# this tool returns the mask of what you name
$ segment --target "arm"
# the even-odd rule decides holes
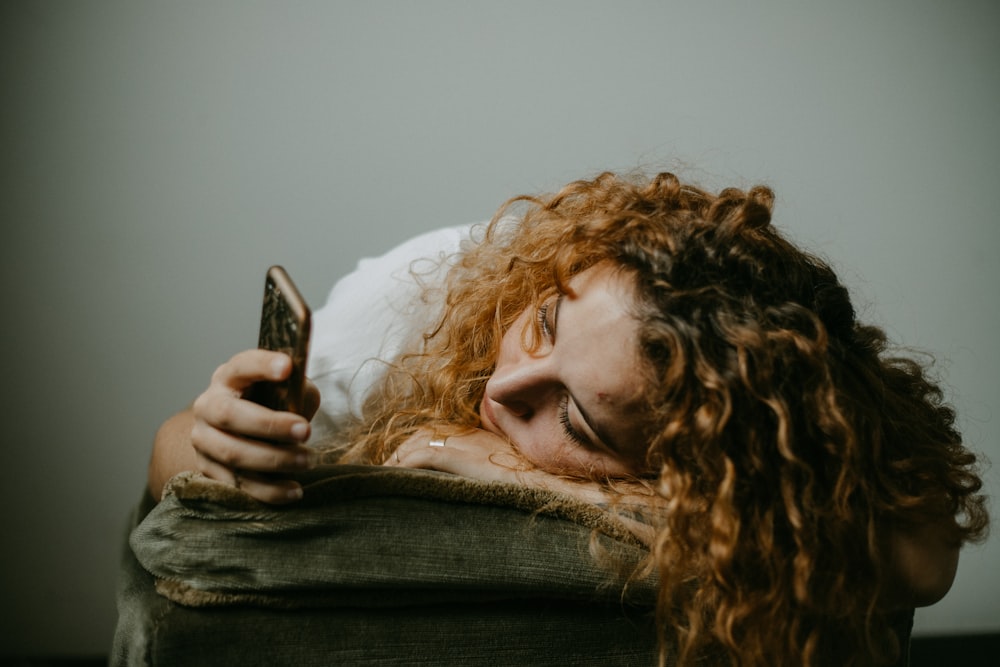
[[[303,444],[311,433],[308,418],[317,410],[319,393],[310,382],[307,386],[307,404],[306,415],[274,411],[241,398],[243,391],[257,381],[280,381],[290,374],[291,364],[286,355],[259,350],[249,350],[238,354],[217,369],[208,388],[195,401],[192,406],[168,419],[157,432],[148,471],[148,487],[154,498],[159,498],[167,479],[181,471],[194,470],[219,481],[237,486],[259,500],[274,503],[289,502],[302,496],[299,483],[273,475],[308,469],[312,461],[310,450]]]
[[[526,460],[507,439],[480,429],[474,429],[446,438],[444,446],[430,446],[430,441],[437,439],[433,429],[422,429],[396,449],[383,464],[387,466],[417,468],[435,470],[486,481],[504,482],[566,494],[581,502],[624,511],[616,513],[616,518],[633,532],[636,537],[647,544],[651,544],[654,534],[652,525],[629,516],[631,512],[638,511],[640,515],[655,514],[659,508],[658,498],[649,486],[638,480],[622,479],[598,481],[590,478],[582,471],[558,474],[540,469]]]
[[[191,433],[194,422],[193,410],[189,408],[165,420],[158,430],[154,439],[153,449],[148,468],[148,488],[153,497],[159,499],[166,482],[174,475],[183,471],[198,470],[198,463],[196,453],[191,442]]]
[[[444,447],[433,447],[428,444],[435,437],[432,430],[422,430],[401,445],[383,464],[389,466],[433,469],[482,480],[507,482],[569,494],[584,502],[600,505],[632,506],[654,514],[660,510],[657,496],[645,485],[624,481],[615,485],[613,490],[596,482],[559,476],[533,467],[517,454],[508,441],[486,431],[475,429],[467,433],[448,437]],[[949,516],[909,526],[894,525],[890,529],[885,543],[887,582],[884,598],[886,606],[894,609],[929,606],[943,598],[952,585],[957,567],[960,546],[953,517]],[[631,527],[637,536],[649,543],[652,538],[651,526],[637,523]]]

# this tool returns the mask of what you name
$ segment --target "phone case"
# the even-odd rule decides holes
[[[276,410],[286,410],[302,414],[302,410],[311,323],[311,311],[285,270],[279,266],[271,266],[266,276],[258,341],[258,348],[284,352],[292,358],[293,369],[288,379],[281,383],[263,382],[254,385],[246,392],[246,398]]]

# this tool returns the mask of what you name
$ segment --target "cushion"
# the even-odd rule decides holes
[[[656,579],[636,574],[649,553],[613,513],[560,494],[508,484],[473,480],[439,472],[372,466],[332,466],[318,469],[303,479],[305,495],[301,503],[280,507],[261,504],[239,491],[190,472],[174,477],[158,505],[148,497],[136,512],[118,584],[119,617],[110,664],[114,666],[197,665],[516,665],[656,665],[658,647],[653,615]],[[907,610],[895,622],[904,653],[897,664],[905,666],[913,610]]]
[[[318,472],[323,478],[304,485],[304,501],[290,506],[267,506],[233,488],[192,473],[183,473],[169,483],[162,501],[133,532],[130,543],[140,563],[159,580],[160,591],[177,602],[198,606],[243,602],[287,608],[332,605],[384,605],[530,597],[619,600],[623,596],[650,605],[655,597],[652,581],[627,581],[615,573],[626,565],[634,568],[647,552],[613,514],[563,495],[511,484],[479,481],[440,472],[372,466],[330,466]],[[592,553],[596,548],[608,567],[599,567]]]
[[[172,479],[161,502],[136,523],[126,551],[118,598],[120,615],[111,665],[289,664],[592,665],[655,664],[656,641],[651,618],[656,582],[633,574],[648,552],[611,513],[561,495],[507,484],[482,482],[438,472],[371,466],[335,466],[319,470],[304,482],[304,500],[283,508],[261,504],[238,491],[189,472]]]

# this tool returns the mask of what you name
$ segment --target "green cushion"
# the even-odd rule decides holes
[[[125,556],[119,594],[120,617],[112,665],[265,664],[620,665],[655,664],[656,642],[651,620],[656,582],[631,575],[648,552],[610,513],[561,495],[505,484],[480,482],[438,472],[363,466],[335,466],[318,471],[306,484],[303,502],[284,507],[265,506],[228,487],[189,473],[174,479],[163,498],[133,529]]]

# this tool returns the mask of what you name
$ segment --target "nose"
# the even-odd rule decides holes
[[[515,363],[499,366],[486,384],[486,396],[519,418],[530,418],[539,408],[548,396],[554,392],[558,384],[550,356],[536,356],[527,353]]]

